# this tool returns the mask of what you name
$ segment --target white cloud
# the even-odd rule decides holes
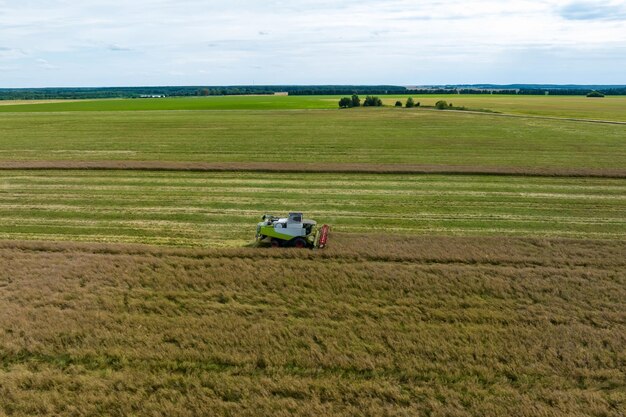
[[[126,47],[121,46],[116,44],[112,44],[107,46],[107,49],[111,51],[120,52],[127,51],[131,51],[131,49]]]
[[[51,64],[50,62],[45,59],[39,58],[40,59],[36,59],[35,61],[39,67],[44,69],[49,70],[59,69],[59,67]]]
[[[527,82],[626,83],[613,68],[623,68],[625,63],[626,31],[618,15],[626,3],[554,0],[438,0],[427,2],[408,0],[257,0],[133,0],[88,0],[81,2],[66,0],[32,0],[21,2],[0,2],[0,66],[17,70],[3,70],[2,86],[83,85],[209,84],[364,83],[415,84],[489,82]],[[585,57],[591,52],[608,65],[599,67]]]
[[[571,20],[605,20],[626,20],[626,2],[604,1],[586,1],[574,1],[565,5],[560,8],[560,13],[563,18]]]

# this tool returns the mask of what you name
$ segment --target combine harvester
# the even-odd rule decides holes
[[[281,218],[266,214],[262,218],[262,222],[258,223],[257,228],[256,239],[258,243],[269,241],[272,247],[290,247],[320,249],[325,247],[327,242],[330,227],[326,224],[319,227],[315,221],[307,219],[303,219],[303,213],[289,213],[289,217]]]

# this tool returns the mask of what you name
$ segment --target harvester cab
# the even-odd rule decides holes
[[[256,238],[258,242],[265,242],[269,241],[272,247],[282,247],[311,248],[318,249],[326,246],[329,230],[329,225],[318,226],[316,221],[303,218],[303,214],[299,212],[289,213],[288,217],[282,218],[267,214],[262,217],[262,221],[257,224]]]

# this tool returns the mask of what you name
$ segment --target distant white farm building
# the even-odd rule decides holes
[[[143,98],[164,98],[167,97],[163,94],[145,94],[138,97]]]
[[[287,92],[274,92],[274,95],[277,96],[287,96],[290,94]]]

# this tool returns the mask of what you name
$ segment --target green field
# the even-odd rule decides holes
[[[222,97],[188,97],[149,99],[119,99],[74,101],[43,103],[39,102],[31,104],[23,101],[15,105],[0,105],[0,112],[48,112],[93,111],[214,110],[269,110],[292,109],[336,109],[340,96],[224,96]],[[596,99],[578,96],[528,96],[506,95],[382,95],[385,105],[393,106],[396,100],[406,101],[406,97],[412,97],[423,106],[434,106],[436,101],[441,100],[471,109],[485,109],[497,112],[511,114],[620,121],[626,122],[626,96],[610,96],[600,99]]]
[[[543,178],[484,176],[407,175],[210,173],[120,171],[6,171],[0,173],[0,239],[63,240],[143,243],[194,246],[240,246],[253,240],[256,224],[263,213],[284,213],[299,207],[310,217],[332,225],[335,232],[365,233],[530,236],[626,239],[626,181],[621,179]]]
[[[148,99],[121,99],[89,100],[30,104],[22,102],[17,105],[0,106],[0,112],[37,112],[114,111],[193,110],[269,110],[292,109],[336,109],[339,98],[334,96],[271,96],[228,96],[206,97],[183,97]]]
[[[302,163],[339,162],[454,165],[481,167],[549,167],[625,169],[626,156],[626,126],[567,121],[509,118],[483,114],[385,109],[356,109],[352,110],[236,111],[117,112],[29,113],[14,113],[0,114],[0,161],[83,160],[89,161],[120,160],[231,162],[259,161]]]

